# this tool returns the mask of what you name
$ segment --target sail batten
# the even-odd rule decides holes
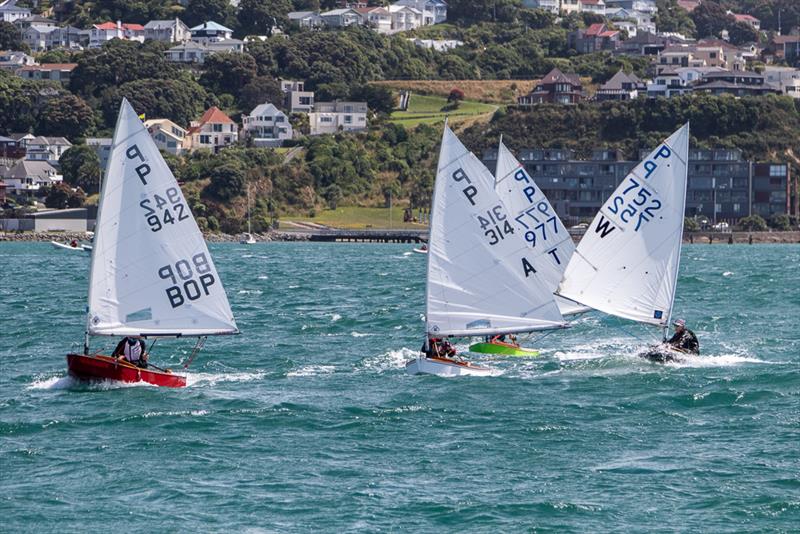
[[[686,195],[689,130],[687,124],[674,133],[629,173],[601,208],[581,241],[566,270],[557,294],[619,317],[653,325],[664,326],[668,324],[672,313],[680,256]]]
[[[238,332],[223,286],[203,237],[176,180],[146,129],[128,102],[123,100],[100,196],[100,204],[92,254],[89,289],[88,333],[92,335],[197,336],[232,334]]]
[[[449,128],[445,126],[433,196],[430,237],[428,247],[428,267],[426,297],[427,333],[432,336],[477,336],[536,331],[563,327],[564,323],[552,294],[525,267],[520,259],[525,257],[524,245],[515,239],[511,216],[494,189],[494,177],[485,167],[457,138]]]

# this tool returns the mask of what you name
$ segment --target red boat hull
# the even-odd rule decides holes
[[[152,369],[143,369],[124,361],[120,361],[110,356],[97,355],[68,354],[67,359],[69,374],[81,380],[115,380],[128,383],[143,382],[164,387],[186,387],[186,377],[168,372],[163,372]]]

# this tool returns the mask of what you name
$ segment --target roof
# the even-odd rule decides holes
[[[691,12],[695,9],[700,6],[700,0],[677,0],[677,5],[681,8],[689,12]]]
[[[313,11],[299,11],[295,12],[291,12],[286,15],[291,20],[298,20],[313,16],[318,16],[317,12]]]
[[[252,110],[249,116],[274,116],[279,114],[284,115],[286,114],[277,108],[274,104],[270,103],[265,103],[257,106]]]
[[[639,84],[642,82],[634,75],[628,75],[623,70],[619,70],[613,77],[600,87],[600,90],[621,90],[624,83],[625,84]]]
[[[23,17],[16,20],[15,23],[39,23],[58,24],[55,20],[39,15],[30,15],[32,16]]]
[[[733,13],[732,15],[738,23],[739,22],[760,22],[760,20],[759,19],[748,14],[737,14]]]
[[[144,26],[145,29],[168,29],[183,22],[178,19],[172,19],[170,20],[152,20],[146,23]]]
[[[372,6],[370,7],[358,8],[354,8],[354,12],[355,11],[361,14],[368,14],[374,12],[382,12],[388,14],[389,10],[381,6]]]
[[[600,4],[600,0],[580,0],[580,3],[583,5],[598,5]]]
[[[32,177],[40,179],[49,179],[50,176],[57,174],[56,169],[46,161],[20,160],[11,167],[6,178],[13,178],[20,179],[28,177]]]
[[[232,30],[215,22],[211,21],[207,21],[197,26],[190,28],[191,32],[199,31],[210,30],[221,32],[228,32],[232,33]]]
[[[97,24],[93,25],[94,28],[102,30],[113,30],[118,28],[117,24],[109,21],[101,24]],[[121,29],[137,31],[144,31],[144,26],[137,24],[125,23],[121,23],[120,27]]]
[[[759,74],[755,72],[745,71],[735,71],[723,70],[719,71],[706,73],[704,77],[707,79],[720,78],[732,77],[743,78],[763,78],[763,75]]]
[[[205,111],[198,122],[200,126],[207,123],[220,123],[235,124],[234,121],[217,107],[213,106]]]
[[[789,35],[785,36],[779,35],[773,36],[773,43],[778,44],[784,44],[795,43],[800,42],[800,35]]]
[[[579,86],[581,85],[580,78],[577,74],[566,74],[562,72],[559,69],[555,68],[549,73],[541,80],[541,84],[552,84],[558,82],[564,82],[569,83],[573,85]]]
[[[55,70],[64,71],[71,71],[75,69],[78,65],[77,63],[47,63],[39,65],[29,65],[25,66],[20,69],[22,71],[42,71],[47,70],[51,71]]]
[[[320,17],[333,16],[337,16],[342,15],[348,13],[356,12],[356,10],[349,8],[342,8],[340,9],[336,9],[320,13]]]
[[[29,9],[22,7],[16,6],[17,0],[9,0],[0,5],[0,11],[14,11],[18,12],[23,11],[30,13]]]

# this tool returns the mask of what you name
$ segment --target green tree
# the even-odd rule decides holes
[[[744,22],[737,22],[728,27],[730,42],[735,45],[739,45],[747,43],[758,42],[759,40],[759,32],[752,27],[751,25]]]
[[[266,35],[271,35],[273,25],[284,28],[288,25],[288,21],[287,14],[294,9],[290,0],[241,0],[239,5],[238,20],[243,33],[247,34]]]
[[[64,182],[75,188],[79,188],[90,194],[98,193],[99,187],[99,183],[101,175],[100,161],[98,155],[92,147],[85,145],[74,145],[64,152],[59,160],[59,165],[64,178]]]
[[[36,115],[37,104],[41,98],[39,88],[39,84],[25,81],[10,73],[0,70],[0,133],[23,132],[31,131],[36,122]]]
[[[700,226],[695,218],[685,217],[684,220],[684,231],[695,232],[700,230]]]
[[[698,37],[719,37],[722,31],[732,24],[731,19],[724,8],[720,4],[713,1],[707,1],[700,4],[690,15],[695,25]]]
[[[227,93],[238,97],[242,88],[256,77],[257,67],[254,57],[246,53],[227,52],[210,55],[204,62],[204,71],[200,78],[200,83],[210,91],[217,94]]]
[[[509,22],[513,21],[517,14],[521,5],[521,0],[448,0],[448,20],[468,22],[488,21],[499,22]]]
[[[739,220],[739,226],[741,226],[743,230],[748,231],[765,231],[769,228],[766,222],[761,216],[756,214],[756,215],[747,216]]]
[[[225,163],[213,169],[210,176],[210,182],[203,191],[204,195],[216,200],[223,201],[228,201],[242,194],[246,182],[245,173],[241,166],[231,163]]]
[[[23,50],[28,51],[29,47],[24,43],[21,32],[19,30],[15,25],[9,22],[0,21],[0,50]]]
[[[49,188],[45,201],[45,205],[49,208],[59,209],[76,208],[83,206],[85,199],[85,194],[80,189],[74,190],[68,185],[63,183],[57,183]]]
[[[677,4],[677,0],[657,0],[656,4],[657,10],[655,24],[659,31],[680,33],[688,37],[693,37],[696,32],[695,25],[688,12]]]
[[[788,214],[776,214],[771,217],[769,222],[769,226],[775,229],[782,231],[788,231],[792,229],[791,219]]]
[[[395,104],[395,99],[391,90],[385,86],[365,84],[353,88],[350,94],[350,99],[354,101],[365,101],[369,109],[377,113],[391,113]]]
[[[281,89],[279,82],[275,79],[268,76],[257,76],[241,88],[239,102],[243,110],[248,111],[260,104],[268,102],[273,104],[280,109],[284,109],[284,94]]]
[[[71,140],[86,136],[93,130],[95,121],[94,113],[91,107],[80,97],[72,94],[66,94],[49,99],[39,115],[38,120],[37,133],[48,136],[64,136]]]
[[[189,0],[187,7],[183,14],[184,22],[191,27],[199,25],[205,22],[214,21],[236,31],[236,22],[235,11],[229,0]]]

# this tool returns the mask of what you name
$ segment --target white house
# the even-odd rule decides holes
[[[422,12],[412,7],[394,4],[396,5],[389,6],[392,24],[392,32],[413,30],[422,26]]]
[[[765,78],[765,82],[780,88],[783,94],[796,98],[800,98],[800,69],[789,67],[780,67],[767,65],[763,73]]]
[[[270,103],[265,103],[257,106],[253,109],[249,115],[242,115],[243,129],[244,135],[253,140],[254,145],[258,147],[277,147],[282,145],[284,140],[292,139],[293,135],[293,129],[286,114]]]
[[[4,70],[12,72],[12,73],[24,66],[35,64],[35,59],[21,51],[0,51],[0,70]]]
[[[447,18],[447,3],[442,0],[397,0],[393,5],[406,6],[411,7],[422,13],[422,18],[421,25],[427,25],[436,24],[445,22]]]
[[[148,22],[144,27],[145,34],[144,35],[145,40],[153,40],[170,43],[182,43],[191,40],[191,33],[187,25],[183,23],[180,19],[176,18],[173,20],[153,20]]]
[[[5,170],[2,178],[6,185],[9,192],[16,194],[30,194],[36,192],[42,187],[46,187],[62,181],[63,178],[54,167],[45,161],[19,160]]]
[[[421,47],[435,50],[441,52],[451,50],[463,45],[463,41],[455,40],[449,40],[441,39],[439,40],[427,39],[412,38],[407,40]]]
[[[137,24],[124,23],[117,21],[116,23],[112,22],[108,22],[93,25],[90,31],[89,47],[96,48],[102,46],[102,44],[113,39],[119,39],[144,42],[144,26]]]
[[[560,0],[523,0],[522,5],[523,7],[531,9],[540,9],[548,11],[555,14],[559,14],[561,4]]]
[[[97,155],[100,161],[100,166],[103,171],[105,171],[109,157],[110,157],[111,149],[113,145],[113,139],[109,137],[104,138],[86,138],[86,145],[92,148]]]
[[[187,140],[184,147],[190,150],[194,150],[203,148],[218,152],[221,148],[234,144],[238,141],[238,128],[235,122],[217,107],[213,106],[205,112],[198,121],[192,121],[187,132]]]
[[[145,121],[144,124],[158,148],[163,151],[175,155],[181,155],[184,151],[184,147],[187,130],[181,127],[169,119],[151,119]]]
[[[39,136],[31,139],[29,138],[24,141],[26,149],[26,155],[25,159],[31,161],[44,161],[56,166],[61,157],[72,145],[68,140],[62,137],[47,137]]]
[[[53,41],[52,34],[58,31],[59,27],[34,24],[22,30],[22,34],[23,42],[29,46],[33,52],[41,52],[50,48],[50,45]]]
[[[329,134],[341,131],[352,131],[363,130],[367,128],[367,104],[363,102],[337,102],[317,102],[314,106],[314,111],[308,114],[309,118],[310,135]]]
[[[0,2],[0,20],[7,22],[13,22],[18,19],[31,16],[31,10],[26,8],[17,6],[17,0],[6,0]]]
[[[298,11],[296,12],[290,12],[287,16],[290,22],[297,24],[300,28],[316,28],[324,25],[325,23],[317,11]]]
[[[325,24],[331,27],[344,27],[361,24],[361,15],[354,9],[344,8],[342,9],[336,9],[320,13],[319,17],[323,20]]]
[[[580,8],[581,12],[594,14],[602,16],[606,15],[606,6],[604,0],[580,0]]]
[[[191,36],[191,40],[197,42],[205,44],[212,42],[232,39],[233,30],[212,21],[208,21],[201,24],[190,29]]]
[[[287,80],[280,80],[281,89],[284,93],[284,106],[292,113],[300,112],[306,113],[312,110],[314,105],[314,91],[305,91],[303,81]]]
[[[164,53],[168,61],[177,63],[196,64],[203,64],[207,57],[213,54],[223,52],[242,52],[244,47],[243,41],[236,39],[229,39],[220,41],[209,41],[205,43],[191,41],[180,44],[168,49]]]
[[[381,7],[364,7],[355,9],[361,17],[361,24],[371,28],[375,30],[379,33],[388,33],[392,30],[391,21],[391,15],[388,9]]]
[[[25,79],[34,80],[44,80],[59,81],[65,84],[69,82],[72,71],[77,67],[77,63],[53,64],[45,64],[38,65],[28,65],[21,68],[17,71],[17,75]]]

